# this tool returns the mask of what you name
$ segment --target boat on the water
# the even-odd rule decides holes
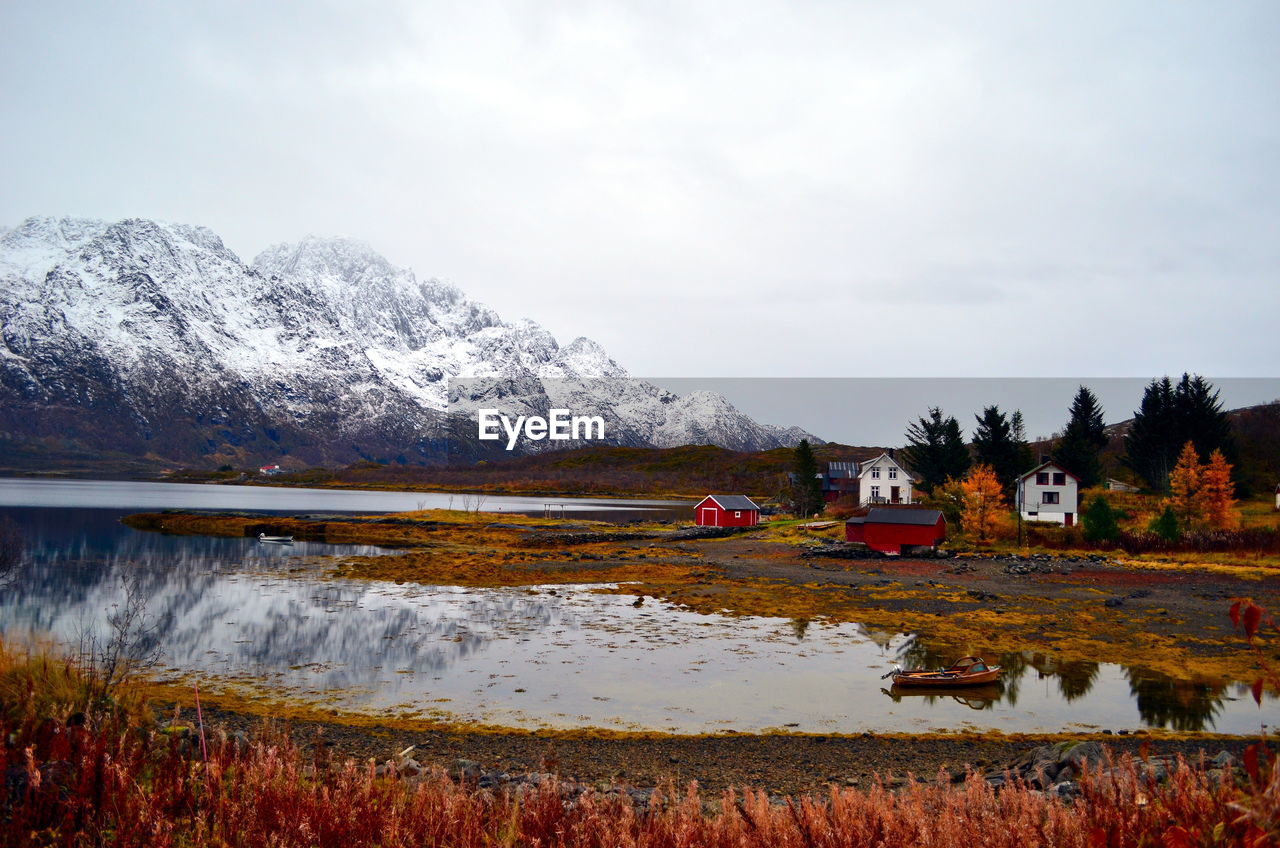
[[[895,687],[940,687],[945,688],[979,686],[993,683],[998,680],[1001,673],[1001,666],[989,666],[982,658],[974,656],[965,656],[948,667],[934,670],[919,669],[907,670],[896,668],[883,676],[892,678]]]
[[[269,536],[264,533],[259,533],[258,538],[259,542],[278,544],[292,544],[294,540],[294,536]]]

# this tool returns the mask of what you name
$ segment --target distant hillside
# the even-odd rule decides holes
[[[483,491],[497,493],[617,494],[699,497],[708,493],[742,493],[768,499],[781,493],[793,458],[792,449],[780,448],[756,452],[739,452],[713,446],[691,446],[672,448],[641,448],[605,446],[520,457],[497,462],[481,462],[467,467],[435,468],[361,463],[337,470],[315,470],[269,478],[272,484],[427,488],[448,491]],[[876,447],[856,447],[830,443],[814,447],[819,461],[872,459],[887,449]]]

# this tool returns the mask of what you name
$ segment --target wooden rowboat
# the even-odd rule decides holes
[[[981,657],[967,656],[957,661],[947,668],[934,670],[917,669],[913,670],[896,669],[886,675],[892,677],[894,685],[898,687],[941,687],[945,688],[979,686],[995,682],[1001,674],[1000,666],[988,666]]]

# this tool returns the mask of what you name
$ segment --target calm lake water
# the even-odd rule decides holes
[[[117,521],[129,509],[29,507],[0,508],[23,529],[28,551],[16,584],[0,593],[0,631],[48,634],[69,643],[102,624],[130,582],[147,600],[146,613],[164,653],[160,673],[211,687],[230,682],[352,710],[402,713],[530,727],[591,726],[688,732],[791,730],[835,733],[980,729],[1019,731],[1157,727],[1249,734],[1280,719],[1280,704],[1269,698],[1259,710],[1242,684],[1191,682],[1106,663],[1060,664],[1031,652],[986,657],[1010,670],[1002,685],[961,694],[904,695],[891,692],[879,678],[895,663],[936,665],[944,660],[919,636],[779,619],[706,616],[648,599],[637,609],[631,597],[597,593],[589,586],[498,589],[431,587],[321,578],[334,557],[387,553],[375,547],[301,543],[287,547],[243,539],[167,536],[129,530]]]
[[[285,512],[357,512],[388,513],[440,508],[465,509],[479,504],[482,511],[542,515],[546,511],[602,520],[659,519],[689,520],[693,511],[691,502],[655,500],[471,495],[440,493],[374,491],[120,481],[0,478],[0,506],[128,509],[134,511],[173,509]]]

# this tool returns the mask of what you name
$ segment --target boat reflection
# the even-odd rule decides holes
[[[949,699],[970,709],[982,711],[991,709],[999,702],[1003,692],[1003,685],[998,683],[968,687],[961,689],[949,687],[902,687],[895,685],[889,688],[881,688],[881,692],[892,699],[896,703],[901,703],[906,699],[921,698],[925,704],[932,705],[944,702]]]

